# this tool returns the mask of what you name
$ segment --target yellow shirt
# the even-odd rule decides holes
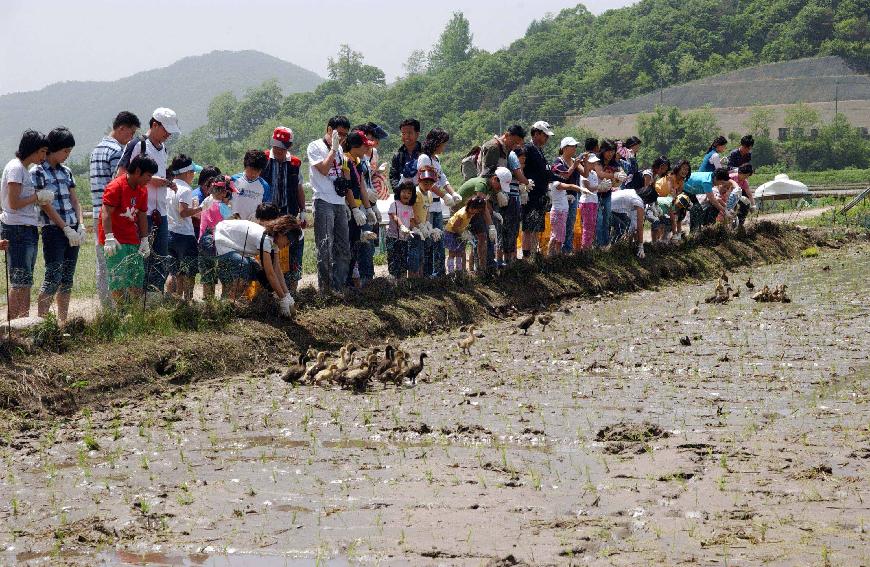
[[[417,192],[415,204],[413,206],[414,210],[414,214],[418,224],[429,222],[429,210],[432,203],[433,195],[431,192],[423,192],[418,186],[415,192]]]
[[[474,213],[467,212],[465,207],[463,207],[452,215],[446,224],[445,229],[450,232],[456,234],[462,234],[468,227],[474,215]]]
[[[670,184],[667,175],[659,179],[655,183],[655,189],[659,197],[664,197],[671,195],[670,188]]]

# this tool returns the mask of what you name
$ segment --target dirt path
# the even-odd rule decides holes
[[[726,305],[705,305],[713,285],[674,285],[598,302],[578,301],[566,304],[546,331],[536,324],[527,337],[514,334],[514,320],[483,325],[471,357],[458,354],[459,332],[414,338],[401,344],[409,353],[429,352],[425,380],[412,387],[380,389],[364,396],[313,387],[293,387],[265,372],[197,384],[168,395],[49,424],[11,439],[2,451],[0,563],[29,564],[273,565],[320,564],[527,565],[866,564],[870,450],[866,408],[870,391],[867,272],[870,267],[870,245],[860,244],[796,262],[758,268],[751,274],[756,284],[788,283],[792,304],[756,304],[743,285],[749,272],[731,275],[742,296]]]
[[[766,220],[776,222],[798,223],[799,221],[818,217],[836,208],[832,206],[824,206],[824,207],[781,213],[777,213],[763,214],[759,215],[759,220]]]

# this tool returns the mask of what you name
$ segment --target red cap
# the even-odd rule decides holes
[[[294,136],[292,130],[286,127],[280,126],[274,129],[271,142],[271,147],[279,147],[285,149],[289,149],[293,142]]]

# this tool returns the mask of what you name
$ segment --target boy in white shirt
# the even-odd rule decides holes
[[[268,161],[268,155],[262,151],[253,149],[247,151],[244,157],[244,172],[234,175],[232,179],[239,193],[234,195],[231,203],[233,212],[236,217],[242,220],[254,221],[256,212],[257,206],[264,202],[268,203],[272,201],[271,187],[260,175]]]
[[[169,231],[169,254],[171,258],[167,283],[167,291],[187,301],[192,300],[194,283],[198,269],[198,246],[191,217],[202,212],[199,202],[195,202],[191,185],[195,174],[195,170],[192,159],[182,153],[173,159],[167,171],[169,177],[174,181],[176,190],[168,195],[167,211]]]

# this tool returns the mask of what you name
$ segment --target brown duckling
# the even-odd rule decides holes
[[[403,374],[403,378],[408,379],[412,384],[416,384],[416,378],[422,371],[424,367],[424,358],[427,358],[429,356],[425,352],[421,352],[419,356],[419,362],[408,367]]]
[[[471,354],[471,347],[476,343],[476,337],[474,333],[476,329],[475,325],[471,325],[466,328],[469,336],[459,341],[458,345],[463,353],[469,355]]]
[[[289,383],[295,383],[305,375],[307,369],[306,365],[307,359],[308,361],[307,353],[301,353],[298,358],[297,364],[290,366],[282,375],[282,380]]]

